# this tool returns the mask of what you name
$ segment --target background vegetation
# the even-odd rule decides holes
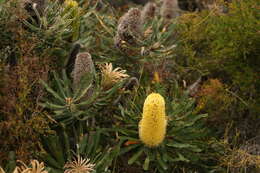
[[[179,6],[174,6],[174,0],[156,1],[143,7],[146,1],[111,1],[82,0],[74,1],[34,1],[0,0],[0,155],[0,172],[35,172],[33,171],[56,173],[62,172],[69,173],[78,171],[85,172],[113,172],[117,173],[150,172],[254,172],[260,171],[260,119],[259,115],[260,95],[259,68],[260,64],[259,49],[259,3],[254,0],[234,0],[228,3],[221,1],[212,4],[211,1],[203,1],[199,4],[179,1]],[[166,99],[167,131],[163,142],[157,147],[149,148],[139,138],[138,131],[145,99],[152,92],[158,93]],[[177,18],[173,9],[178,11]],[[172,6],[169,11],[168,6]]]

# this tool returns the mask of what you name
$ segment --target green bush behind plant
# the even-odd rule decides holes
[[[234,0],[229,6],[229,12],[226,14],[219,13],[216,8],[211,11],[204,11],[201,13],[186,14],[179,19],[179,24],[177,28],[179,44],[177,50],[183,65],[189,67],[196,68],[213,78],[217,78],[228,85],[228,90],[230,90],[235,98],[239,98],[241,100],[232,109],[237,110],[229,117],[238,118],[246,114],[252,118],[259,118],[259,106],[260,101],[259,96],[260,91],[259,84],[259,67],[260,63],[259,50],[259,17],[257,1],[252,0],[244,1],[238,1]]]

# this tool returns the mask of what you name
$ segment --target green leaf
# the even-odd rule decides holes
[[[52,157],[48,154],[43,154],[40,156],[41,158],[48,166],[59,169],[63,169],[62,168],[63,165],[59,165],[59,163]]]
[[[142,147],[138,152],[137,152],[128,160],[128,164],[131,165],[132,164],[140,157],[144,150],[143,149]]]
[[[86,94],[91,87],[92,86],[93,78],[93,74],[91,73],[86,73],[85,75],[81,77],[79,86],[78,86],[75,94],[74,95],[73,99],[75,102],[79,100],[86,95]]]
[[[122,148],[119,154],[120,155],[121,155],[130,151],[142,145],[143,144],[132,144],[132,145],[126,147],[122,147],[123,149]]]
[[[70,160],[71,159],[70,148],[69,139],[68,135],[64,129],[63,131],[62,135],[63,133],[64,143],[64,151],[67,157],[67,160]]]
[[[197,121],[208,116],[207,114],[199,114],[201,115],[197,115],[193,117],[192,118],[192,119],[188,121],[183,121],[179,122],[179,120],[176,125],[178,126],[174,128],[173,127],[172,132],[177,132],[183,130],[185,128],[193,126]]]
[[[98,97],[99,95],[99,91],[94,90],[93,93],[94,93],[90,98],[85,101],[83,101],[77,104],[76,102],[75,105],[79,106],[83,106],[88,105],[95,101]]]
[[[47,102],[43,103],[39,103],[39,105],[41,105],[43,107],[51,109],[65,109],[66,107],[67,106],[63,106],[51,103]]]
[[[96,133],[95,131],[94,140],[94,144],[91,157],[92,158],[95,156],[96,152],[94,151],[97,151],[100,140],[101,132],[99,129]]]
[[[175,142],[173,143],[166,144],[167,146],[177,148],[182,148],[180,149],[185,148],[186,148],[191,150],[195,152],[201,152],[202,150],[196,146],[195,145],[180,143]]]
[[[58,93],[53,90],[42,80],[40,80],[40,83],[44,86],[46,90],[50,93],[63,104],[65,104],[65,99],[62,99],[58,94]]]
[[[64,90],[66,94],[68,97],[72,97],[71,88],[70,89],[71,83],[66,73],[66,70],[62,70],[62,77],[64,84]]]
[[[54,74],[54,78],[56,82],[60,92],[64,99],[68,97],[66,95],[64,89],[64,87],[63,89],[61,81],[58,77],[58,75],[55,71],[53,74]]]
[[[149,165],[150,161],[149,156],[147,156],[143,165],[143,169],[146,170],[150,169],[149,168]]]
[[[166,164],[162,159],[159,152],[157,152],[157,159],[160,166],[165,170],[169,169],[168,168]]]
[[[181,153],[176,153],[178,154],[178,158],[176,158],[172,161],[178,162],[176,161],[190,162],[190,160],[189,160],[182,155]]]
[[[80,154],[84,154],[84,153],[86,150],[88,143],[88,136],[86,135],[85,134],[79,144],[79,150]]]
[[[88,157],[91,153],[92,151],[93,153],[94,143],[94,138],[95,132],[90,132],[88,140],[88,144],[86,154]]]

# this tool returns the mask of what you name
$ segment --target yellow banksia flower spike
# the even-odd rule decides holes
[[[155,147],[162,143],[165,137],[166,132],[167,120],[165,112],[165,103],[164,99],[160,94],[156,93],[151,93],[146,99],[144,103],[143,109],[143,113],[141,121],[139,123],[139,136],[141,140],[146,146],[151,147]]]

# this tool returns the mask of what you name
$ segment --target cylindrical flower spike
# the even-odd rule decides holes
[[[143,113],[142,118],[139,124],[139,136],[141,140],[146,146],[151,147],[155,147],[162,143],[165,137],[166,131],[167,121],[165,111],[165,103],[164,99],[160,94],[156,93],[151,93],[146,99],[144,103],[143,109]]]
[[[95,70],[93,62],[91,56],[88,52],[83,52],[85,53],[79,53],[76,58],[73,71],[72,73],[73,81],[73,87],[75,91],[78,88],[80,81],[82,77],[83,76],[87,73],[95,73]]]
[[[142,35],[141,11],[137,8],[131,8],[127,13],[120,18],[118,27],[117,28],[117,34],[120,38],[122,40],[127,42],[131,44],[134,43],[135,43],[136,39],[140,38]]]
[[[176,0],[163,0],[163,3],[161,9],[161,16],[165,19],[170,19],[175,18],[179,16],[180,16],[181,9],[180,9],[178,5],[178,1]]]
[[[154,17],[155,16],[156,8],[156,4],[152,2],[148,2],[144,7],[141,13],[142,24],[143,23],[145,23],[147,19],[150,19]]]

